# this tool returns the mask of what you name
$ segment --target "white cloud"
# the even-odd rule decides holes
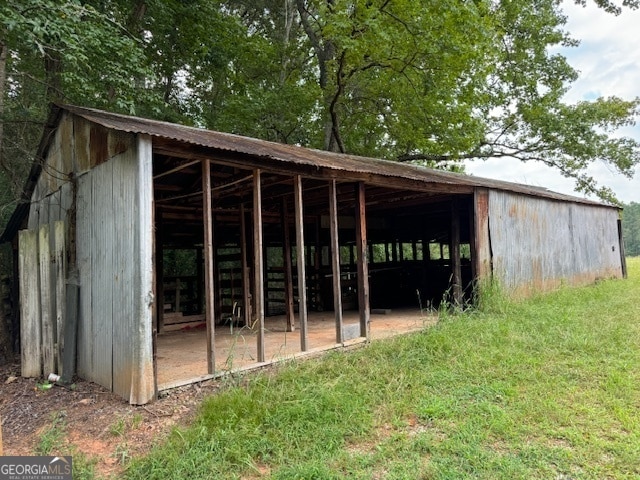
[[[600,96],[616,96],[626,99],[640,97],[640,50],[637,46],[640,40],[640,11],[625,10],[620,16],[608,14],[589,2],[587,7],[579,7],[572,1],[565,1],[561,7],[569,19],[566,28],[572,37],[581,41],[580,47],[561,50],[571,65],[580,72],[580,76],[566,96],[568,102],[594,99]],[[573,181],[565,178],[555,171],[540,164],[520,162],[516,160],[492,159],[485,161],[467,162],[467,172],[475,175],[512,181],[545,187],[555,191],[573,194]],[[628,202],[640,202],[640,167],[636,168],[636,173],[633,179],[614,173],[606,164],[596,164],[589,169],[589,173],[602,185],[610,187],[621,201]],[[624,128],[620,133],[640,141],[640,126]]]

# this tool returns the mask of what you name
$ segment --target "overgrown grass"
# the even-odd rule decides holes
[[[483,311],[443,317],[438,325],[417,334],[376,342],[359,351],[335,353],[321,359],[284,367],[276,373],[261,374],[204,402],[198,419],[187,429],[176,429],[165,444],[157,446],[149,456],[131,462],[126,473],[129,479],[206,478],[335,479],[408,478],[443,479],[476,478],[566,479],[639,478],[640,472],[640,258],[630,259],[628,281],[604,281],[586,288],[569,288],[520,303],[485,300]]]
[[[72,445],[65,443],[66,433],[66,421],[65,423],[66,412],[60,411],[52,415],[50,424],[40,433],[39,440],[35,448],[34,454],[47,456],[51,455],[64,456],[69,455],[73,457],[73,479],[78,480],[91,479],[95,478],[95,466],[97,459],[88,457]]]

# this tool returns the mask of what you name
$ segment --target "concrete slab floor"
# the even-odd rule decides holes
[[[164,333],[157,336],[157,378],[159,390],[173,387],[193,379],[207,376],[206,332],[204,328],[197,328]],[[215,326],[215,367],[217,372],[243,369],[258,363],[257,356],[257,333],[248,328],[241,328],[225,326]],[[370,319],[371,339],[374,340],[418,330],[437,321],[436,314],[421,313],[418,309],[393,309],[384,314],[371,314]],[[266,317],[265,322],[265,362],[269,363],[301,355],[298,315],[296,315],[295,332],[286,332],[286,316]],[[322,350],[336,347],[335,315],[331,310],[327,312],[308,312],[307,344],[308,350]],[[347,331],[358,331],[359,319],[357,311],[348,311],[343,313],[343,325]]]

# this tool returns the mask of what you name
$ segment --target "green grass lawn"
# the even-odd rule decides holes
[[[376,342],[358,351],[332,353],[320,359],[286,365],[274,372],[249,376],[241,384],[205,401],[198,418],[189,428],[174,431],[164,445],[159,445],[147,457],[131,461],[126,472],[129,479],[269,478],[276,479],[395,479],[455,479],[466,478],[515,479],[640,478],[640,258],[628,260],[629,278],[624,281],[605,281],[585,288],[569,288],[517,304],[490,297],[481,311],[442,317],[438,325],[419,333]]]

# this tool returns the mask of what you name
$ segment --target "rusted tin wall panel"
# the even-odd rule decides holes
[[[475,251],[473,254],[475,269],[475,273],[478,279],[489,279],[491,272],[491,249],[489,231],[489,194],[487,189],[476,189],[474,193],[474,245]]]
[[[616,227],[617,211],[612,208],[567,203],[491,190],[489,196],[489,225],[494,275],[507,290],[524,295],[556,287],[562,283],[579,284],[591,282],[597,278],[621,275],[617,240],[613,241],[615,252],[611,252],[612,239],[616,239]]]

